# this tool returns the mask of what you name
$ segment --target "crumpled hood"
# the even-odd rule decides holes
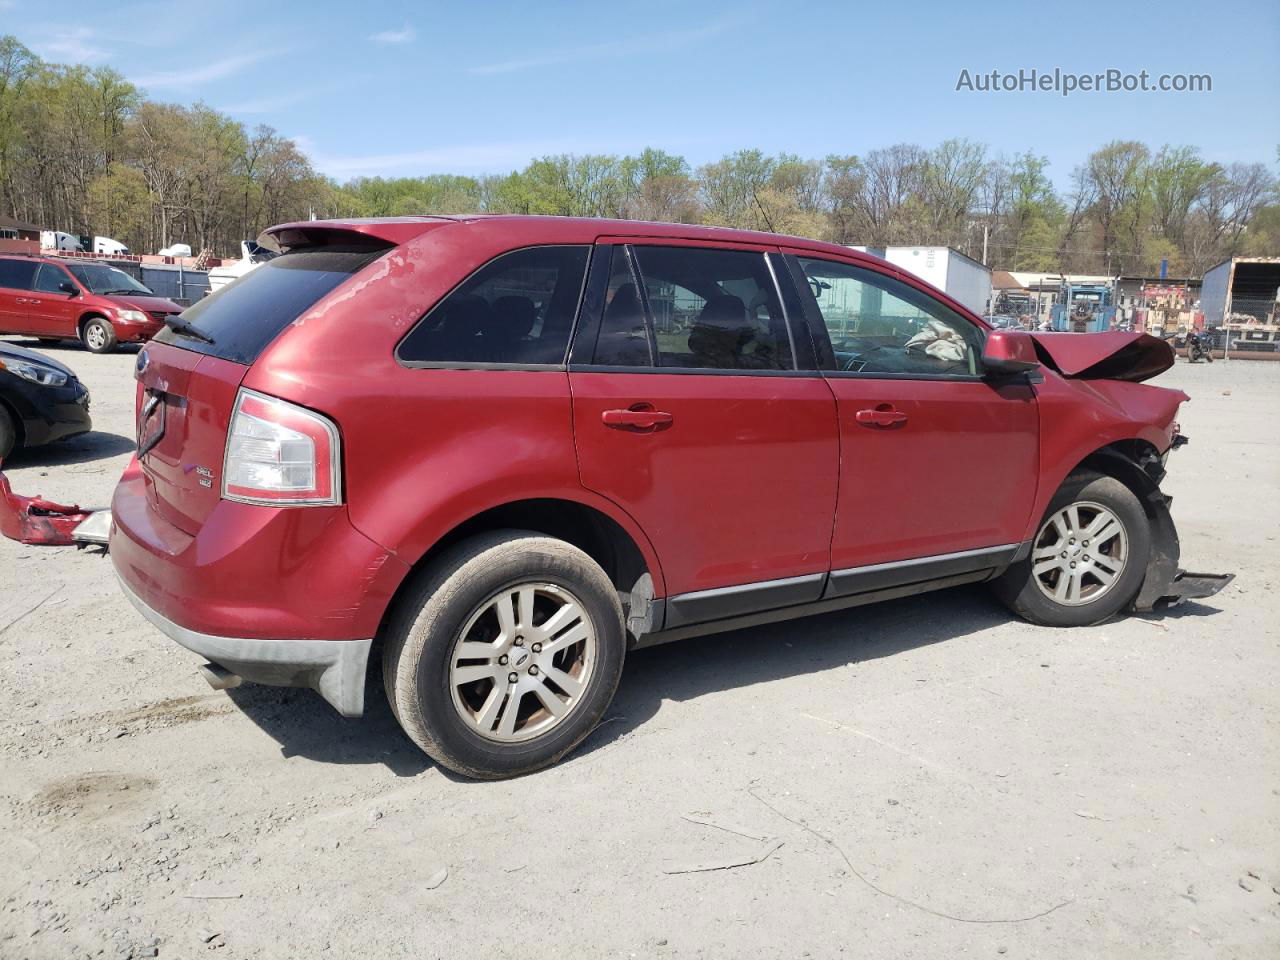
[[[1166,342],[1145,333],[1123,332],[1079,333],[1053,333],[1031,332],[1040,361],[1065,377],[1094,380],[1103,379],[1139,382],[1153,378],[1174,365],[1175,357],[1172,347]]]

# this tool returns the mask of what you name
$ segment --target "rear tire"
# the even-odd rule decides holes
[[[482,779],[499,779],[528,773],[555,763],[590,734],[613,699],[625,657],[625,631],[618,593],[600,566],[584,552],[564,542],[532,532],[510,530],[477,536],[454,546],[415,576],[400,599],[385,629],[383,683],[395,717],[412,740],[438,763],[462,775]]]
[[[112,352],[117,344],[116,334],[110,323],[105,318],[93,317],[86,321],[82,328],[81,337],[83,343],[90,352],[96,354],[104,354]]]
[[[1135,493],[1115,478],[1090,471],[1072,473],[1051,501],[1027,556],[991,583],[995,593],[1011,610],[1032,623],[1049,626],[1073,627],[1097,624],[1117,614],[1133,600],[1144,580],[1151,540],[1149,521]]]
[[[13,417],[5,407],[0,406],[0,462],[6,458],[16,449],[18,436],[16,423]]]

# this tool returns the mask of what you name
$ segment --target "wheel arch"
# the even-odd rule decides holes
[[[1177,574],[1180,555],[1180,542],[1169,508],[1171,499],[1162,492],[1159,485],[1165,473],[1162,457],[1153,443],[1141,438],[1130,438],[1105,445],[1087,456],[1068,473],[1068,477],[1082,470],[1090,470],[1114,478],[1130,489],[1138,499],[1150,523],[1151,550],[1141,588],[1130,607],[1137,611],[1149,611],[1166,592]]]
[[[90,320],[97,319],[102,320],[114,329],[111,319],[102,310],[95,308],[91,308],[82,313],[77,320],[76,325],[76,334],[83,342],[84,334],[84,327]]]
[[[413,581],[417,573],[456,543],[480,534],[505,529],[530,531],[563,540],[582,550],[600,565],[618,591],[629,622],[634,616],[647,614],[656,591],[661,590],[663,580],[650,544],[641,544],[621,522],[601,509],[583,502],[559,497],[537,497],[497,504],[472,515],[458,523],[441,536],[414,562],[396,590],[381,621],[385,625],[407,585]]]

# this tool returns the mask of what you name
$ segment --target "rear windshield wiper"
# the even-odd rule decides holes
[[[211,345],[215,343],[214,339],[206,333],[200,330],[189,322],[182,319],[180,314],[170,314],[163,317],[163,322],[177,334],[201,341]]]

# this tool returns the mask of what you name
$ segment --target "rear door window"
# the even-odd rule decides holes
[[[325,247],[286,253],[258,266],[185,310],[181,318],[213,340],[212,345],[168,327],[155,337],[157,341],[244,364],[252,364],[271,341],[324,296],[385,253],[387,249]]]
[[[563,364],[582,288],[590,247],[565,245],[527,248],[504,254],[486,264],[428,312],[401,343],[396,353],[401,362],[410,366],[538,366]]]
[[[0,288],[5,288],[19,290],[31,290],[36,269],[38,265],[36,261],[17,259],[0,259]]]
[[[636,245],[632,247],[641,297],[637,297],[636,273],[630,273],[620,247],[615,248],[614,263],[594,359],[596,365],[654,366],[665,369],[795,370],[790,334],[774,281],[763,252],[680,246]],[[653,342],[645,342],[642,310],[646,305]]]

